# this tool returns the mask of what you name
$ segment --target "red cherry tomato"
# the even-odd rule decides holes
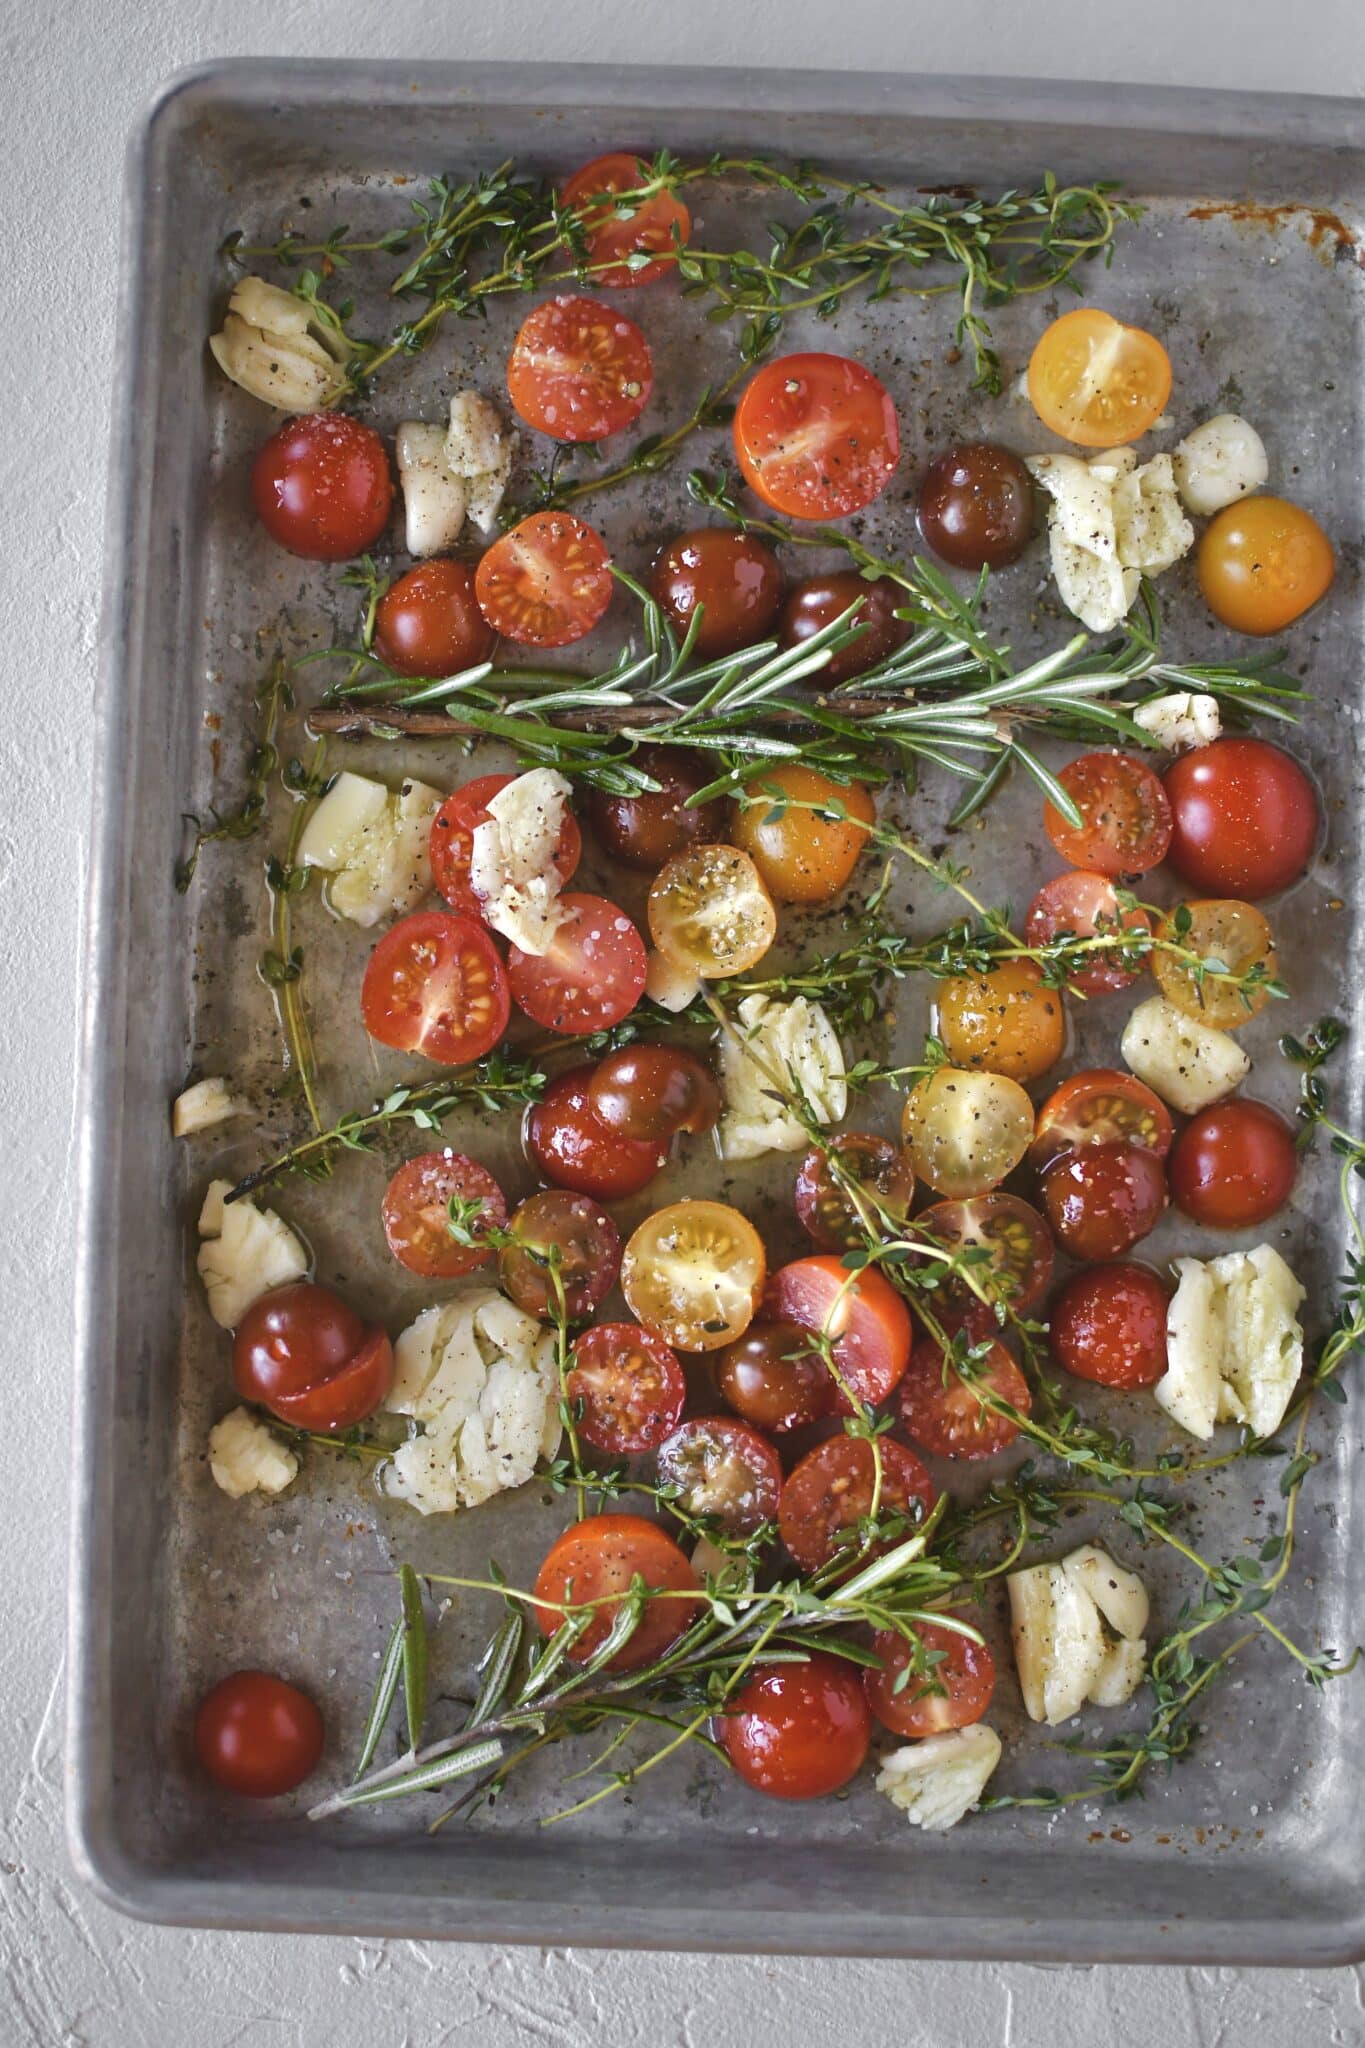
[[[315,1771],[324,1747],[324,1724],[317,1706],[307,1694],[281,1678],[256,1670],[242,1670],[225,1677],[205,1695],[197,1710],[194,1734],[197,1757],[205,1773],[223,1789],[251,1798],[272,1798],[293,1791]]]
[[[821,1360],[809,1350],[809,1333],[792,1322],[758,1321],[722,1351],[717,1362],[717,1385],[722,1396],[737,1413],[763,1430],[783,1432],[807,1425],[827,1413],[830,1389],[828,1375]]]
[[[582,1065],[555,1079],[540,1102],[527,1110],[525,1129],[526,1148],[545,1178],[558,1186],[583,1192],[603,1200],[623,1199],[642,1190],[668,1161],[668,1141],[638,1142],[608,1129],[595,1114],[589,1091],[594,1069]]]
[[[811,1573],[845,1550],[851,1562],[864,1553],[858,1527],[871,1515],[874,1497],[875,1466],[872,1445],[867,1439],[836,1436],[818,1445],[797,1464],[784,1484],[779,1510],[780,1537],[799,1568]],[[902,1524],[870,1547],[871,1556],[902,1539],[931,1511],[938,1493],[922,1461],[909,1449],[883,1434],[877,1440],[883,1470],[877,1524]]]
[[[1168,1202],[1163,1162],[1152,1152],[1129,1143],[1091,1144],[1055,1161],[1043,1177],[1042,1192],[1046,1213],[1061,1243],[1075,1258],[1086,1260],[1112,1260],[1127,1252],[1155,1227]]]
[[[368,961],[361,990],[362,1015],[367,1032],[382,1044],[407,1053],[419,1053],[440,1064],[455,1065],[480,1060],[500,1041],[510,1016],[508,980],[500,957],[487,931],[472,921],[449,913],[427,912],[400,919],[377,944]]]
[[[606,853],[634,869],[656,870],[687,849],[723,840],[726,821],[726,805],[720,798],[698,805],[690,801],[713,777],[707,756],[680,748],[641,746],[634,763],[659,786],[635,795],[615,795],[595,789],[588,791],[587,802],[592,825]]]
[[[915,1671],[914,1647],[895,1630],[876,1633],[871,1648],[882,1660],[881,1670],[864,1669],[864,1691],[875,1718],[896,1735],[917,1739],[968,1726],[980,1720],[989,1707],[995,1684],[995,1662],[988,1647],[940,1624],[922,1623],[916,1626],[923,1654],[921,1670]]]
[[[994,1192],[982,1196],[933,1204],[915,1219],[915,1234],[925,1233],[951,1254],[972,1256],[974,1276],[992,1301],[1006,1302],[1017,1315],[1027,1315],[1041,1302],[1051,1282],[1055,1248],[1046,1222],[1030,1204],[1010,1194]],[[944,1273],[933,1299],[933,1313],[952,1332],[983,1310],[979,1296],[958,1276]]]
[[[599,1602],[593,1619],[568,1654],[578,1662],[590,1658],[605,1640],[623,1599],[638,1576],[651,1593],[675,1594],[698,1590],[697,1576],[679,1547],[663,1529],[641,1517],[625,1514],[606,1514],[586,1518],[564,1532],[551,1548],[539,1569],[533,1591],[537,1601],[560,1604],[534,1608],[543,1633],[551,1636],[564,1620],[558,1606],[586,1607]],[[617,1671],[633,1670],[657,1657],[686,1629],[694,1617],[698,1600],[673,1597],[647,1598],[637,1628],[605,1668]]]
[[[390,1391],[395,1368],[391,1345],[383,1329],[366,1327],[352,1309],[329,1289],[307,1282],[296,1282],[267,1292],[248,1308],[234,1336],[233,1375],[238,1393],[298,1427],[331,1432],[346,1429],[373,1413]]]
[[[659,1338],[635,1324],[613,1323],[591,1327],[575,1340],[565,1385],[568,1400],[580,1408],[577,1426],[580,1435],[595,1448],[611,1456],[633,1455],[658,1447],[677,1427],[686,1397],[686,1381],[677,1355]]]
[[[375,610],[374,650],[394,673],[407,677],[446,678],[490,659],[496,638],[482,617],[475,598],[473,572],[464,564],[445,557],[419,563],[391,584]]]
[[[1136,906],[1120,910],[1113,880],[1099,873],[1076,870],[1054,877],[1036,893],[1025,919],[1025,938],[1031,946],[1046,945],[1065,934],[1084,939],[1099,937],[1117,938],[1123,933],[1151,934],[1151,920],[1146,911]],[[1142,966],[1124,967],[1119,948],[1112,952],[1100,951],[1067,973],[1069,987],[1090,995],[1126,989],[1136,981]]]
[[[816,1147],[804,1156],[795,1183],[796,1214],[813,1241],[825,1251],[845,1251],[864,1245],[867,1236],[851,1195],[833,1176],[824,1151]],[[877,1208],[900,1220],[908,1214],[914,1192],[914,1172],[905,1154],[889,1141],[869,1133],[849,1132],[834,1138],[830,1147],[842,1166],[875,1200]]]
[[[587,235],[587,259],[595,284],[616,289],[644,285],[669,272],[676,262],[676,244],[685,245],[691,229],[688,208],[670,191],[657,191],[635,201],[613,199],[609,196],[637,191],[649,184],[652,174],[647,161],[627,152],[603,154],[578,170],[560,190],[560,205],[578,213]]]
[[[512,996],[523,1011],[546,1029],[568,1034],[590,1033],[616,1025],[636,1007],[644,990],[647,970],[646,948],[634,924],[618,906],[592,894],[565,894],[558,900],[572,915],[554,936],[545,955],[529,955],[514,945],[509,949],[507,972]]]
[[[567,645],[587,635],[599,622],[609,607],[613,585],[608,552],[597,532],[567,512],[535,512],[495,542],[480,559],[475,575],[476,601],[490,629],[520,644],[549,648]]]
[[[516,1241],[499,1253],[499,1281],[504,1291],[528,1314],[549,1318],[556,1300],[552,1262],[556,1260],[569,1321],[582,1321],[594,1314],[616,1283],[621,1263],[621,1238],[613,1221],[595,1200],[585,1194],[545,1190],[526,1199],[513,1214],[508,1227]]]
[[[1318,836],[1318,808],[1313,785],[1295,761],[1281,750],[1260,739],[1229,736],[1180,756],[1166,771],[1165,787],[1175,821],[1169,859],[1182,878],[1207,896],[1258,900],[1286,888],[1307,869]]]
[[[790,1263],[774,1273],[765,1306],[767,1315],[787,1320],[832,1339],[834,1363],[844,1386],[858,1402],[875,1405],[890,1395],[906,1369],[912,1342],[910,1315],[903,1299],[878,1271],[868,1268],[854,1276],[833,1256],[814,1256]],[[850,1413],[846,1394],[836,1385],[831,1395],[830,1412]]]
[[[855,1667],[822,1651],[812,1651],[805,1664],[758,1665],[745,1685],[731,1698],[716,1722],[718,1737],[738,1775],[751,1787],[770,1796],[790,1800],[818,1798],[836,1792],[856,1774],[865,1759],[870,1740],[871,1718]]]
[[[899,433],[895,407],[880,380],[856,360],[825,353],[802,353],[782,357],[759,368],[741,394],[734,421],[735,452],[746,482],[766,504],[790,518],[829,519],[846,516],[870,504],[887,486],[899,460]]]
[[[1169,1110],[1152,1091],[1132,1075],[1118,1070],[1098,1069],[1078,1073],[1055,1089],[1038,1111],[1035,1136],[1029,1155],[1031,1163],[1040,1173],[1063,1154],[1086,1146],[1124,1143],[1144,1148],[1163,1160],[1171,1148],[1173,1126]]]
[[[1171,808],[1161,781],[1139,758],[1119,753],[1095,752],[1078,758],[1060,770],[1058,779],[1079,810],[1083,822],[1079,828],[1070,824],[1049,800],[1044,807],[1044,825],[1053,847],[1070,864],[1110,877],[1141,874],[1156,866],[1166,856],[1172,833]]]
[[[452,1199],[482,1202],[482,1210],[470,1228],[476,1233],[504,1227],[507,1214],[504,1196],[493,1176],[479,1163],[448,1148],[408,1159],[390,1179],[382,1204],[382,1221],[388,1248],[401,1265],[427,1279],[452,1279],[468,1274],[492,1257],[491,1250],[460,1245],[451,1235],[449,1206]]]
[[[516,411],[528,425],[562,443],[596,442],[630,425],[645,408],[653,383],[651,349],[635,322],[597,300],[568,296],[545,301],[528,315],[518,332],[508,365],[508,388]]]
[[[987,1340],[984,1356],[971,1358],[967,1378],[949,1361],[935,1338],[926,1336],[916,1343],[899,1393],[901,1416],[906,1432],[931,1453],[948,1458],[973,1460],[992,1456],[1009,1446],[1019,1433],[1017,1423],[988,1406],[986,1396],[1002,1401],[1026,1417],[1031,1413],[1031,1391],[1016,1362],[998,1341]]]
[[[433,819],[428,850],[435,886],[448,905],[465,915],[482,921],[484,903],[471,886],[470,873],[474,828],[489,820],[489,802],[516,778],[508,773],[476,777],[447,798]],[[578,867],[582,850],[581,834],[571,811],[566,807],[553,862],[562,882],[568,883]]]
[[[682,641],[700,611],[692,652],[698,661],[725,656],[765,638],[774,626],[782,599],[784,579],[775,554],[755,536],[724,529],[698,529],[678,535],[660,553],[649,576],[650,590]]]
[[[1197,1222],[1208,1227],[1241,1229],[1267,1221],[1286,1204],[1295,1183],[1298,1156],[1293,1131],[1283,1118],[1264,1104],[1245,1098],[1212,1105],[1195,1116],[1177,1138],[1168,1165],[1171,1194],[1177,1206]]]
[[[276,542],[295,555],[317,560],[342,560],[359,555],[376,542],[388,521],[392,500],[392,479],[383,443],[373,429],[342,413],[320,412],[287,421],[261,448],[252,467],[252,497],[258,517]]]
[[[1166,1321],[1170,1290],[1152,1269],[1128,1261],[1096,1266],[1075,1274],[1062,1288],[1051,1308],[1051,1345],[1060,1365],[1074,1376],[1099,1385],[1126,1390],[1154,1386],[1167,1368]]]
[[[707,1416],[689,1420],[676,1429],[658,1451],[658,1468],[660,1480],[679,1489],[675,1505],[688,1517],[713,1523],[729,1536],[748,1536],[766,1522],[776,1522],[782,1486],[782,1467],[775,1448],[754,1427],[725,1417]]]
[[[640,1042],[606,1055],[592,1072],[588,1093],[595,1115],[615,1135],[656,1145],[681,1131],[697,1135],[713,1129],[722,1108],[720,1089],[709,1068],[696,1056],[673,1047]]]

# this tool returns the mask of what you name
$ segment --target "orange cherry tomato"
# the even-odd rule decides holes
[[[561,205],[578,213],[587,235],[587,259],[595,284],[613,288],[629,288],[644,285],[669,272],[676,262],[675,240],[685,245],[692,225],[687,207],[670,191],[657,191],[634,201],[613,196],[640,190],[650,182],[651,172],[646,160],[627,152],[612,152],[590,161],[568,179],[559,193]]]
[[[1057,435],[1087,448],[1110,448],[1138,438],[1152,428],[1164,412],[1172,384],[1171,362],[1163,345],[1145,329],[1125,325],[1098,308],[1074,308],[1051,323],[1034,347],[1027,373],[1029,397],[1042,423]]]
[[[586,1518],[564,1532],[551,1547],[538,1572],[533,1591],[537,1601],[559,1604],[535,1606],[536,1619],[545,1635],[552,1635],[564,1619],[559,1607],[597,1605],[593,1617],[568,1654],[577,1662],[590,1658],[605,1641],[622,1601],[638,1576],[650,1593],[666,1595],[698,1591],[697,1577],[680,1548],[664,1530],[644,1518],[627,1514],[606,1514]],[[605,1668],[628,1671],[654,1659],[687,1629],[695,1614],[698,1601],[674,1597],[647,1598],[636,1630]]]
[[[621,1283],[628,1305],[639,1321],[681,1351],[709,1351],[728,1346],[749,1327],[761,1298],[766,1274],[766,1253],[756,1229],[739,1211],[724,1203],[690,1198],[661,1208],[639,1225],[628,1242],[622,1263]]]
[[[295,1686],[271,1674],[246,1669],[226,1676],[201,1701],[195,1720],[195,1747],[201,1767],[221,1788],[252,1798],[278,1797],[293,1790],[312,1774],[320,1759],[324,1743],[324,1723],[314,1700]]]
[[[882,1661],[881,1670],[864,1669],[864,1690],[874,1716],[896,1735],[917,1739],[971,1725],[980,1720],[988,1708],[995,1686],[995,1667],[990,1648],[940,1624],[922,1623],[915,1630],[924,1653],[917,1670],[913,1645],[897,1631],[878,1632],[871,1646]]]
[[[1231,629],[1255,636],[1275,635],[1306,612],[1327,592],[1335,577],[1335,556],[1330,542],[1318,522],[1301,507],[1272,495],[1254,495],[1226,507],[1213,518],[1201,539],[1196,559],[1200,588],[1215,618]]]
[[[517,335],[508,364],[508,388],[515,410],[528,425],[559,442],[592,443],[629,427],[644,409],[653,385],[652,355],[644,335],[634,322],[596,300],[565,295],[542,303],[527,316]]]
[[[496,1045],[508,1025],[510,1006],[506,971],[488,932],[471,920],[443,912],[427,912],[400,919],[381,939],[367,962],[361,992],[362,1015],[367,1033],[381,1044],[452,1066],[480,1059]]]
[[[870,1742],[871,1718],[856,1668],[844,1660],[816,1649],[804,1663],[759,1665],[716,1718],[717,1735],[738,1776],[753,1788],[775,1798],[798,1800],[822,1797],[837,1791],[860,1770]]]
[[[480,559],[475,575],[475,591],[480,610],[493,631],[521,644],[547,648],[565,645],[582,638],[597,625],[609,607],[613,585],[607,548],[595,530],[565,511],[534,513],[494,543]]]
[[[749,785],[746,801],[736,801],[730,838],[749,854],[773,897],[782,902],[815,904],[828,901],[845,886],[867,841],[867,827],[875,821],[875,805],[868,789],[859,782],[843,784],[798,763],[783,763],[765,771]]]
[[[938,982],[935,997],[935,1028],[952,1063],[963,1068],[982,1069],[1021,1081],[1033,1080],[1053,1067],[1065,1049],[1066,1023],[1060,991],[1044,984],[1041,969],[1031,960],[1005,958],[988,973],[954,976]]]
[[[736,410],[733,429],[737,460],[747,483],[764,502],[785,516],[809,519],[837,519],[866,507],[886,488],[899,460],[899,430],[894,404],[879,379],[856,360],[816,352],[788,355],[762,366],[745,387]]]
[[[1163,995],[1176,1009],[1215,1028],[1232,1031],[1249,1022],[1270,1001],[1269,984],[1276,975],[1278,962],[1270,923],[1254,905],[1228,898],[1178,904],[1162,921],[1157,935],[1195,957],[1188,962],[1175,952],[1160,950],[1153,954],[1152,970]],[[1227,981],[1215,977],[1223,973],[1239,977],[1261,976],[1261,980]]]

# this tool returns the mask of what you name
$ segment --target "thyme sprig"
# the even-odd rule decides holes
[[[211,805],[208,825],[195,813],[184,813],[185,820],[194,828],[190,852],[177,864],[174,880],[177,893],[186,894],[194,879],[203,847],[211,843],[254,837],[265,821],[269,784],[279,765],[277,742],[280,720],[295,704],[289,679],[289,664],[281,653],[276,653],[267,678],[257,692],[255,700],[261,715],[259,735],[245,763],[246,791],[236,807],[224,815]]]
[[[281,777],[295,800],[284,860],[269,856],[265,871],[270,900],[270,944],[258,963],[261,979],[274,996],[285,1039],[290,1076],[302,1092],[314,1130],[321,1134],[323,1125],[316,1089],[317,1061],[310,1021],[302,986],[304,951],[294,938],[292,908],[294,899],[309,886],[312,870],[297,859],[303,831],[327,784],[324,772],[326,741],[318,740],[307,768],[295,759],[286,764]]]

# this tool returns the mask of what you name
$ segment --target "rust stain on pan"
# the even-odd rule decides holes
[[[1285,202],[1269,205],[1253,201],[1235,202],[1204,202],[1189,209],[1188,218],[1195,220],[1226,218],[1238,224],[1259,227],[1274,234],[1292,219],[1307,223],[1307,239],[1311,247],[1322,252],[1327,260],[1334,261],[1344,253],[1362,260],[1356,233],[1335,212],[1294,202]]]

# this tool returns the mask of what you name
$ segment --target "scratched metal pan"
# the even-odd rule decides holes
[[[246,470],[267,416],[212,372],[203,344],[226,295],[218,244],[235,227],[272,240],[283,219],[391,225],[425,178],[518,160],[554,172],[622,143],[693,157],[763,144],[910,192],[922,186],[1116,178],[1151,205],[1101,284],[1104,304],[1159,330],[1175,361],[1176,427],[1238,405],[1264,430],[1276,483],[1311,506],[1340,545],[1332,602],[1293,639],[1314,702],[1296,746],[1320,776],[1329,831],[1315,871],[1275,913],[1293,1006],[1249,1027],[1257,1095],[1288,1102],[1275,1031],[1354,1007],[1362,960],[1359,857],[1364,280],[1347,226],[1365,217],[1365,111],[1348,102],[843,74],[256,62],[191,73],[168,85],[134,142],[126,221],[85,1013],[69,1775],[72,1852],[89,1882],[128,1913],[183,1923],[725,1950],[1092,1960],[1327,1963],[1365,1954],[1360,1681],[1314,1696],[1258,1650],[1208,1699],[1198,1754],[1132,1805],[979,1816],[942,1839],[917,1834],[864,1779],[846,1799],[791,1809],[724,1785],[705,1761],[685,1760],[569,1824],[539,1824],[563,1799],[559,1758],[466,1827],[427,1835],[422,1812],[399,1809],[315,1827],[293,1806],[230,1811],[195,1778],[184,1738],[194,1697],[223,1670],[254,1663],[294,1674],[326,1704],[330,1735],[322,1783],[344,1771],[393,1610],[392,1560],[430,1570],[531,1569],[564,1511],[535,1486],[458,1518],[426,1519],[378,1498],[359,1467],[318,1454],[282,1501],[231,1503],[209,1481],[203,1440],[229,1402],[226,1351],[194,1284],[189,1220],[211,1172],[241,1172],[298,1126],[257,964],[263,942],[262,842],[210,848],[188,896],[170,888],[187,812],[232,799],[252,730],[251,695],[276,644],[303,653],[352,624],[335,577],[267,546],[247,511]],[[963,434],[1037,445],[1028,408],[974,396],[951,348],[951,301],[904,299],[789,328],[789,345],[842,347],[875,365],[897,398],[906,444],[898,482],[865,520],[870,539],[894,551],[913,547],[910,496],[927,454]],[[1287,1624],[1313,1646],[1350,1644],[1362,1474],[1359,1401],[1322,1423]],[[429,1296],[382,1254],[374,1219],[392,1155],[348,1161],[327,1186],[286,1183],[273,1197],[314,1246],[320,1275],[397,1329]],[[333,925],[312,895],[300,907],[327,1112],[365,1104],[409,1067],[367,1045],[354,1012],[364,935]],[[496,391],[520,301],[446,332],[374,401],[382,428],[471,382]],[[1019,904],[1052,869],[1032,789],[1017,788],[952,843],[985,895]],[[663,287],[631,300],[657,352],[653,423],[675,418],[733,342]],[[1251,1464],[1208,1485],[1192,1524],[1206,1552],[1233,1557],[1275,1521],[1274,1469]],[[1342,1258],[1340,1223],[1321,1167],[1274,1230],[1322,1315]],[[259,1117],[191,1148],[169,1138],[168,1102],[193,1071],[230,1074]],[[631,567],[688,514],[676,474],[594,513]],[[1062,634],[1036,551],[1001,583],[991,622],[1026,653]],[[1002,1643],[1003,1787],[1074,1783],[1083,1767],[1020,1725]],[[369,743],[331,757],[452,784],[499,761],[442,742]],[[786,1160],[733,1180],[779,1257],[795,1251]],[[696,206],[707,242],[754,237],[773,203],[732,186]],[[1219,646],[1184,567],[1166,580],[1170,645],[1190,656]],[[474,1602],[441,1623],[441,1681],[457,1693],[490,1616]],[[1068,1066],[1112,1060],[1124,1004],[1089,1004]],[[992,315],[1009,378],[1052,306],[1024,302]],[[471,1121],[449,1134],[524,1189],[514,1134]],[[931,779],[901,812],[923,839],[941,844],[952,793]],[[952,905],[918,883],[899,903],[910,929],[932,931]],[[902,990],[899,1042],[909,1051],[925,1027],[927,993]],[[1182,1588],[1146,1555],[1159,1624],[1169,1625]],[[1166,1223],[1149,1252],[1212,1248],[1195,1230]],[[792,956],[818,954],[831,928],[817,921],[787,931]],[[716,1185],[716,1165],[697,1156],[666,1191]],[[384,311],[355,271],[361,331],[379,331]],[[1351,1111],[1361,1090],[1358,1060],[1337,1081]]]

